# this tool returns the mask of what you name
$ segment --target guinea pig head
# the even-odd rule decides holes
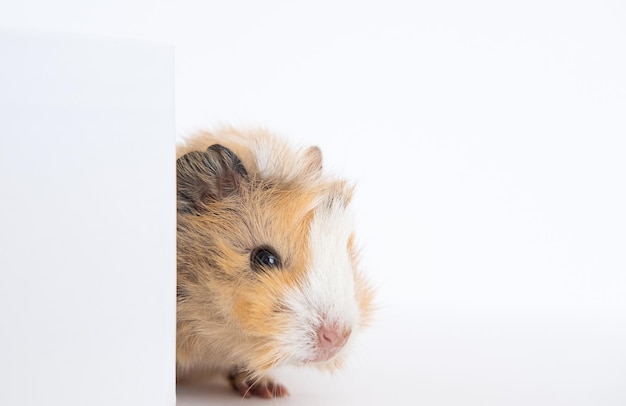
[[[353,189],[344,182],[321,177],[321,154],[315,147],[305,151],[297,161],[301,168],[294,177],[274,177],[257,162],[250,165],[250,172],[230,149],[214,144],[207,151],[192,151],[177,160],[178,232],[178,288],[179,318],[194,318],[196,339],[225,353],[225,357],[245,369],[262,373],[279,364],[308,364],[331,369],[338,367],[355,335],[366,325],[372,310],[372,290],[359,270],[352,219],[349,208]]]

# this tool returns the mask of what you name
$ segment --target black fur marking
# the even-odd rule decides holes
[[[179,213],[188,213],[199,214],[213,201],[224,199],[237,193],[241,183],[248,180],[248,173],[239,159],[230,149],[215,143],[204,152],[200,151],[192,151],[179,158],[176,163],[177,171],[177,209]]]

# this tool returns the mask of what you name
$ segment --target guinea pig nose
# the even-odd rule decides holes
[[[333,325],[322,325],[318,332],[318,338],[320,346],[324,351],[332,354],[331,356],[342,348],[347,341],[351,333],[351,329],[346,329]]]

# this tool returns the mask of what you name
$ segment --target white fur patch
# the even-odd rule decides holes
[[[258,143],[255,145],[254,154],[258,170],[262,178],[268,178],[277,171],[277,167],[278,165],[276,156],[280,156],[274,152],[273,144],[265,143]]]
[[[285,142],[275,140],[271,143],[259,138],[252,146],[258,172],[261,178],[268,179],[279,179],[285,181],[293,180],[306,174],[306,162],[304,152],[299,150],[292,150],[290,146]]]
[[[315,358],[317,347],[317,331],[322,324],[335,325],[347,330],[357,330],[359,318],[359,310],[355,295],[353,266],[348,248],[348,241],[353,229],[352,217],[345,207],[345,203],[342,199],[336,198],[323,202],[318,208],[311,223],[309,244],[311,259],[302,287],[287,298],[287,304],[294,313],[294,323],[282,339],[296,355],[299,361],[305,361]]]

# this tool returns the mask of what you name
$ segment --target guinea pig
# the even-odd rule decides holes
[[[197,372],[218,371],[228,377],[233,388],[245,397],[253,395],[267,398],[287,396],[288,390],[267,374],[278,365],[309,365],[333,371],[340,367],[356,334],[369,323],[373,308],[373,289],[358,268],[358,256],[350,210],[353,188],[347,182],[323,174],[321,151],[316,147],[295,149],[284,140],[262,130],[238,131],[232,128],[225,128],[212,133],[205,132],[194,135],[177,148],[177,378],[182,379]]]

